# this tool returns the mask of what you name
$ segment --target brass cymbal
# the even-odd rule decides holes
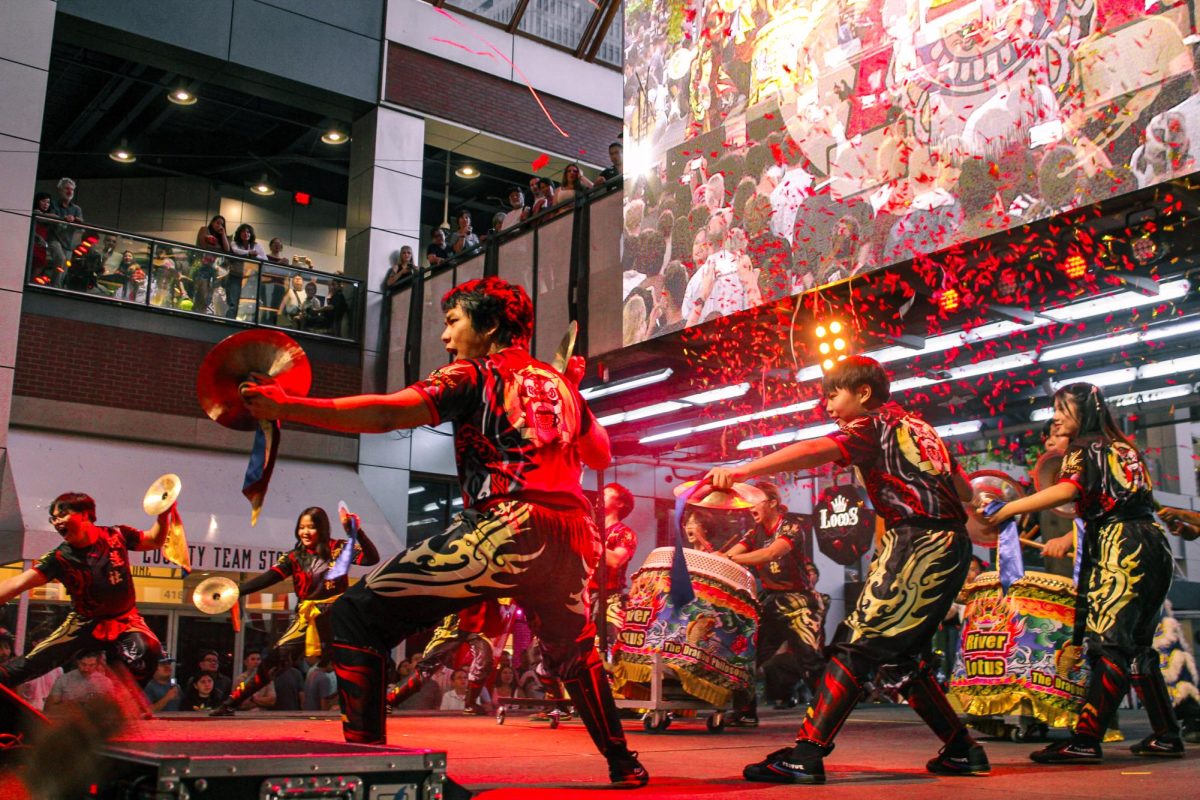
[[[715,510],[747,510],[767,499],[766,495],[758,488],[746,483],[734,483],[731,490],[723,490],[713,489],[697,498],[687,500],[689,505]],[[688,481],[676,487],[673,491],[677,497],[689,490],[699,481]]]
[[[181,480],[178,475],[168,473],[161,476],[155,480],[147,490],[143,500],[143,508],[146,514],[156,517],[171,508],[176,502],[181,491]]]
[[[213,576],[201,581],[193,591],[192,600],[196,608],[203,613],[213,615],[224,613],[236,605],[239,597],[238,585],[231,579],[221,576]]]
[[[562,339],[553,359],[552,365],[558,372],[564,372],[570,359],[573,354],[578,331],[578,323],[572,319],[567,330]]]
[[[255,374],[270,375],[287,394],[305,396],[313,383],[310,361],[298,343],[282,331],[261,328],[244,331],[230,336],[219,343],[204,357],[197,378],[197,394],[201,406],[209,417],[223,426],[238,430],[255,430],[258,424],[243,402],[239,388]]]

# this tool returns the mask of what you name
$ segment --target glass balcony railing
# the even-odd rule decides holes
[[[357,342],[361,338],[362,282],[291,265],[251,259],[129,233],[35,216],[31,228],[27,276],[28,285],[66,293],[77,293],[112,302],[254,326],[273,326],[312,335]]]

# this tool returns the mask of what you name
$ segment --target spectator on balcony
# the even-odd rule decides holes
[[[560,186],[553,196],[553,204],[558,205],[567,203],[573,200],[577,193],[589,190],[593,186],[592,182],[583,176],[578,165],[573,163],[567,165],[564,169]]]
[[[492,218],[492,226],[486,235],[485,239],[493,237],[500,233],[504,228],[504,221],[506,216],[506,212],[496,212]]]
[[[623,173],[623,145],[620,140],[616,140],[609,145],[608,149],[611,165],[601,171],[595,183],[598,185],[621,177]]]
[[[279,237],[273,237],[268,244],[268,254],[265,259],[272,263],[285,265],[290,263],[289,259],[282,254],[283,248],[283,243]]]
[[[288,287],[282,299],[276,314],[276,323],[279,327],[290,328],[297,328],[299,317],[303,309],[305,292],[303,276],[297,273],[291,276],[287,283]]]
[[[31,254],[31,264],[30,281],[40,284],[51,282],[51,276],[47,274],[50,231],[50,226],[46,221],[38,218],[53,216],[50,209],[52,200],[50,193],[40,192],[35,194],[33,204],[34,230]]]
[[[196,239],[196,247],[224,253],[232,252],[231,244],[226,231],[226,219],[220,215],[215,215],[206,226],[202,226],[198,231]]]
[[[117,273],[120,277],[122,285],[121,295],[123,299],[136,300],[140,284],[145,281],[145,273],[138,264],[132,251],[126,250],[121,254],[121,259],[116,268]]]
[[[518,224],[529,216],[531,210],[526,206],[524,194],[520,187],[515,185],[510,188],[507,199],[508,208],[504,211],[502,228],[508,228]]]
[[[48,253],[49,267],[54,285],[61,286],[63,281],[65,266],[72,252],[82,238],[82,232],[80,228],[63,225],[55,225],[50,228],[48,242]],[[80,224],[84,221],[82,208],[74,200],[76,184],[71,178],[63,177],[57,184],[58,197],[51,199],[49,214],[68,223]]]
[[[226,318],[234,319],[238,317],[243,282],[247,274],[246,263],[235,259],[231,262],[229,272],[225,279],[225,289],[227,308],[225,314]],[[261,260],[265,260],[267,255],[261,244],[257,242],[253,227],[246,222],[237,227],[231,246],[234,255]]]
[[[390,290],[401,282],[410,279],[414,267],[412,248],[408,245],[403,245],[399,251],[394,251],[390,259],[390,267],[385,277],[384,284],[384,291]]]
[[[200,253],[191,273],[193,310],[202,313],[210,313],[214,282],[217,276],[217,261],[219,257],[212,252]],[[226,253],[232,253],[231,244],[227,235],[225,217],[216,214],[206,226],[201,227],[198,231],[196,239],[196,246],[205,250]]]
[[[311,280],[304,284],[304,290],[305,296],[301,305],[301,310],[297,317],[301,328],[309,330],[320,326],[321,311],[324,305],[317,295],[317,283]]]
[[[533,206],[541,194],[540,183],[541,179],[535,175],[529,178],[529,191],[524,199],[526,206],[526,218],[533,214]]]
[[[474,233],[470,211],[463,207],[457,212],[456,219],[457,229],[451,234],[449,248],[455,257],[466,251],[471,250],[479,245],[479,237]]]
[[[446,246],[446,229],[439,227],[433,230],[431,234],[431,241],[426,250],[427,261],[430,267],[436,267],[451,257],[450,252]]]
[[[538,187],[537,185],[536,196],[531,210],[530,215],[534,216],[549,208],[554,205],[555,187],[553,181],[545,177],[537,178]]]

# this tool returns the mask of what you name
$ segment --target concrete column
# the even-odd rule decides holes
[[[20,314],[42,124],[55,17],[56,4],[50,0],[0,0],[0,107],[8,111],[0,116],[0,528],[0,533],[21,533],[12,481],[8,478],[7,441]]]
[[[347,222],[346,274],[363,280],[366,297],[363,357],[363,392],[386,392],[388,304],[381,288],[392,257],[405,244],[413,248],[415,263],[420,263],[419,242],[421,191],[425,138],[425,119],[385,108],[377,108],[356,122],[353,131]],[[396,533],[407,530],[409,473],[410,465],[419,464],[420,471],[453,474],[453,445],[448,437],[403,431],[360,437],[359,474]]]

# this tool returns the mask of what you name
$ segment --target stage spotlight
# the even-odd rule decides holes
[[[848,336],[844,334],[845,326],[840,320],[832,320],[819,324],[813,329],[816,340],[817,349],[822,358],[821,366],[822,370],[829,370],[838,361],[845,359],[849,346]]]

